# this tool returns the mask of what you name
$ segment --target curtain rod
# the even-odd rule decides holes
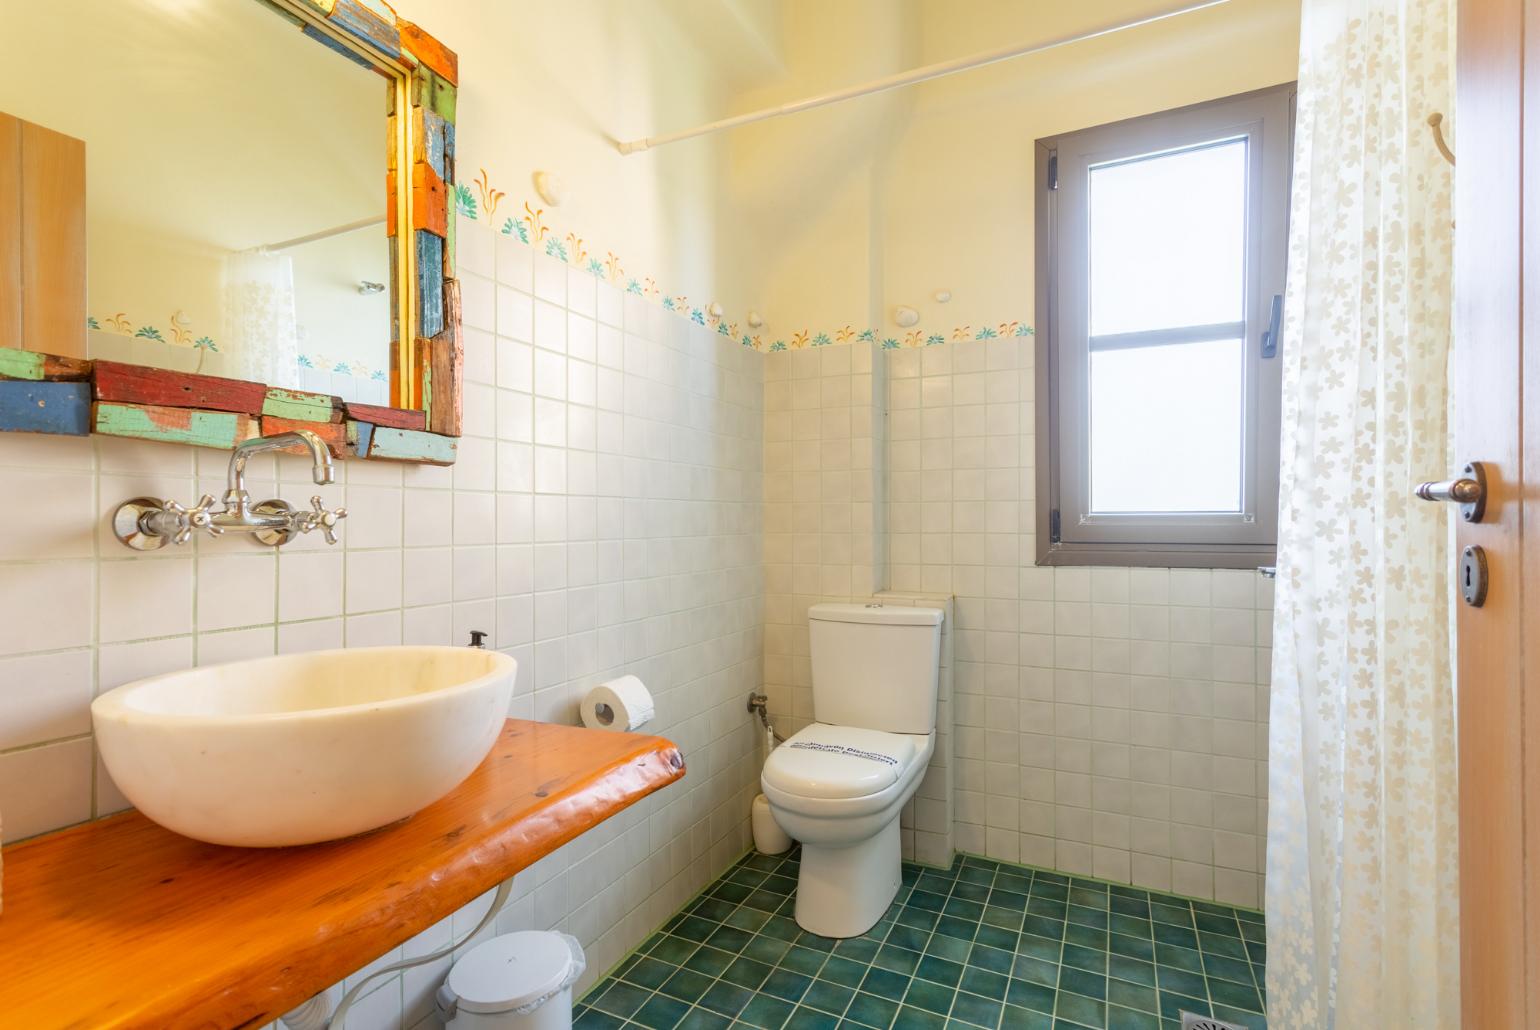
[[[1011,59],[1038,53],[1225,4],[1229,0],[1203,0],[1135,19],[1111,23],[1041,43],[1018,44],[957,59],[932,64],[836,91],[777,106],[726,118],[688,129],[657,136],[615,142],[622,156],[670,143],[917,83]]]
[[[307,235],[265,245],[261,248],[270,251],[277,251],[346,234],[357,230],[385,224],[386,220],[385,216],[376,216],[338,226]]]

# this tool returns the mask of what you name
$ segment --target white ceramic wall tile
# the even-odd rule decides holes
[[[98,571],[100,583],[99,631],[103,643],[190,633],[193,629],[193,588],[195,563],[192,554],[185,552],[177,556],[119,559],[100,562]]]
[[[247,554],[223,552],[211,555],[199,555],[196,569],[197,581],[196,617],[198,631],[205,632],[271,623],[275,617],[278,562],[274,555],[250,547]]]
[[[1256,818],[1265,782],[1265,698],[1270,592],[1252,571],[1034,567],[1035,488],[1031,341],[1003,340],[878,353],[887,375],[887,560],[893,589],[944,588],[957,594],[956,751],[958,848],[1059,869],[1247,905],[1259,904],[1263,823]],[[767,367],[767,550],[776,528],[769,515],[776,420],[774,355]],[[1220,810],[1229,824],[1221,836],[1213,825]],[[773,638],[767,632],[767,678]]]
[[[91,727],[89,707],[92,696],[92,653],[85,650],[0,659],[0,711],[5,711],[5,719],[0,720],[0,751],[31,744],[89,733]]]
[[[3,806],[3,831],[0,837],[6,843],[85,820],[91,816],[91,789],[93,758],[91,740],[80,738],[0,753],[0,802]]]
[[[469,221],[460,226],[460,272],[466,318],[469,417],[454,469],[346,463],[326,498],[350,509],[335,549],[313,535],[274,556],[236,537],[137,558],[102,530],[106,514],[122,499],[144,493],[187,499],[223,485],[224,454],[105,438],[0,437],[0,482],[48,495],[53,518],[15,526],[0,560],[0,807],[7,841],[117,810],[126,804],[93,753],[86,710],[92,695],[132,679],[178,668],[316,648],[416,642],[462,644],[473,627],[521,662],[512,715],[575,718],[576,701],[589,686],[624,671],[638,674],[653,688],[660,715],[647,729],[673,739],[690,758],[692,776],[638,804],[541,863],[499,921],[500,929],[556,928],[575,933],[588,951],[590,983],[748,846],[747,813],[758,782],[757,737],[741,704],[761,674],[763,357],[586,275]],[[387,978],[352,1011],[360,1026],[415,1026],[428,1016],[440,969]],[[314,492],[305,462],[257,460],[250,465],[251,480],[301,504]],[[585,882],[616,884],[598,894],[573,888],[578,868]],[[624,334],[638,362],[622,372]]]

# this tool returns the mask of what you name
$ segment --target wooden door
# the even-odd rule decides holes
[[[85,149],[84,142],[0,112],[0,345],[74,357],[86,356],[86,216]]]
[[[1480,546],[1489,560],[1490,584],[1483,607],[1458,606],[1461,948],[1463,1025],[1472,1028],[1540,1027],[1540,695],[1540,601],[1533,599],[1540,586],[1540,330],[1540,304],[1524,304],[1540,283],[1540,195],[1522,187],[1540,174],[1540,0],[1459,0],[1456,200],[1455,375],[1457,461],[1487,462],[1490,494],[1482,523],[1459,525],[1457,547]]]

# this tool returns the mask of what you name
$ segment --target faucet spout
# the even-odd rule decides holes
[[[232,454],[228,472],[228,488],[231,494],[245,494],[244,472],[247,459],[256,454],[287,449],[297,445],[309,449],[313,465],[312,476],[316,485],[328,485],[334,482],[333,462],[329,450],[319,436],[311,431],[302,429],[248,440],[236,446]]]

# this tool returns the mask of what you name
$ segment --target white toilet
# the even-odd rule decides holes
[[[776,822],[803,847],[795,911],[797,924],[811,933],[836,939],[861,935],[875,925],[894,898],[900,882],[899,810],[915,793],[934,749],[942,610],[867,604],[819,604],[809,609],[814,718],[818,720],[771,753],[760,781]]]

